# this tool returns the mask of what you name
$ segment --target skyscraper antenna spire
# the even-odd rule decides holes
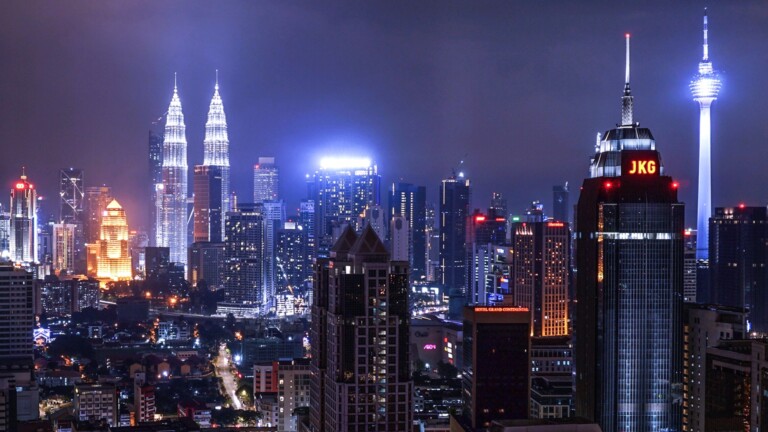
[[[174,93],[177,93],[177,74],[178,73],[174,72]]]
[[[219,87],[218,82],[218,69],[215,70],[216,75],[215,84],[215,90],[218,90]]]
[[[628,90],[630,81],[630,35],[626,33],[625,37],[626,41],[626,49],[625,70],[625,89]]]
[[[706,6],[704,10],[703,25],[703,61],[708,61],[708,22],[707,9]]]
[[[625,36],[626,41],[625,76],[625,83],[624,92],[622,98],[622,117],[621,126],[625,126],[630,127],[634,125],[633,116],[633,99],[630,88],[630,35],[628,32]]]

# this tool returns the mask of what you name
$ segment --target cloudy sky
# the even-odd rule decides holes
[[[0,180],[9,188],[23,166],[48,200],[45,210],[55,214],[58,169],[71,166],[85,168],[87,185],[109,184],[127,208],[130,225],[147,224],[147,134],[152,122],[167,110],[176,71],[187,125],[190,167],[201,162],[204,126],[217,68],[229,125],[233,187],[243,202],[252,196],[252,166],[259,156],[275,156],[281,169],[281,193],[292,210],[305,195],[304,174],[315,171],[320,156],[335,154],[370,156],[376,160],[386,185],[398,179],[427,186],[431,198],[436,200],[439,181],[464,159],[464,170],[473,182],[473,207],[486,208],[492,191],[503,192],[512,211],[521,211],[530,200],[539,199],[550,209],[552,185],[570,182],[573,203],[586,173],[596,133],[613,127],[620,119],[620,99],[623,82],[624,32],[632,33],[632,81],[636,119],[653,131],[668,173],[679,180],[690,223],[694,224],[697,166],[698,109],[686,88],[701,56],[701,22],[704,6],[710,6],[710,54],[716,68],[724,71],[725,86],[713,108],[713,205],[768,205],[768,1],[710,2],[519,1],[477,2],[423,1],[318,2],[314,1],[134,1],[126,2],[62,1],[4,1],[0,15]]]

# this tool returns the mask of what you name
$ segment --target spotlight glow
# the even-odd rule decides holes
[[[342,157],[323,157],[320,161],[320,165],[321,169],[356,169],[368,168],[372,166],[372,162],[370,158]]]

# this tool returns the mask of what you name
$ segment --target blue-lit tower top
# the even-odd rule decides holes
[[[697,216],[697,249],[696,258],[700,261],[708,261],[709,219],[712,214],[711,197],[711,135],[710,110],[712,102],[717,98],[721,85],[721,80],[718,73],[713,68],[712,63],[709,58],[708,37],[708,18],[706,8],[703,19],[703,56],[698,68],[698,72],[691,81],[690,86],[694,101],[698,102],[700,108],[699,157],[698,197]]]

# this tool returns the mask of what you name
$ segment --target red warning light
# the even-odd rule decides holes
[[[744,203],[740,203],[739,206],[740,209],[744,209],[745,208],[745,204]]]
[[[609,189],[613,187],[613,184],[611,182],[607,181],[604,183],[604,187],[607,189]]]
[[[16,183],[15,187],[17,188],[15,189],[20,189],[20,190],[25,188],[25,187],[24,183],[20,182],[19,182],[17,183]]]
[[[475,220],[478,222],[482,222],[486,220],[486,217],[482,215],[479,215],[475,217]]]
[[[679,187],[679,183],[677,182],[673,182],[671,185],[672,188],[674,189],[678,189]]]

